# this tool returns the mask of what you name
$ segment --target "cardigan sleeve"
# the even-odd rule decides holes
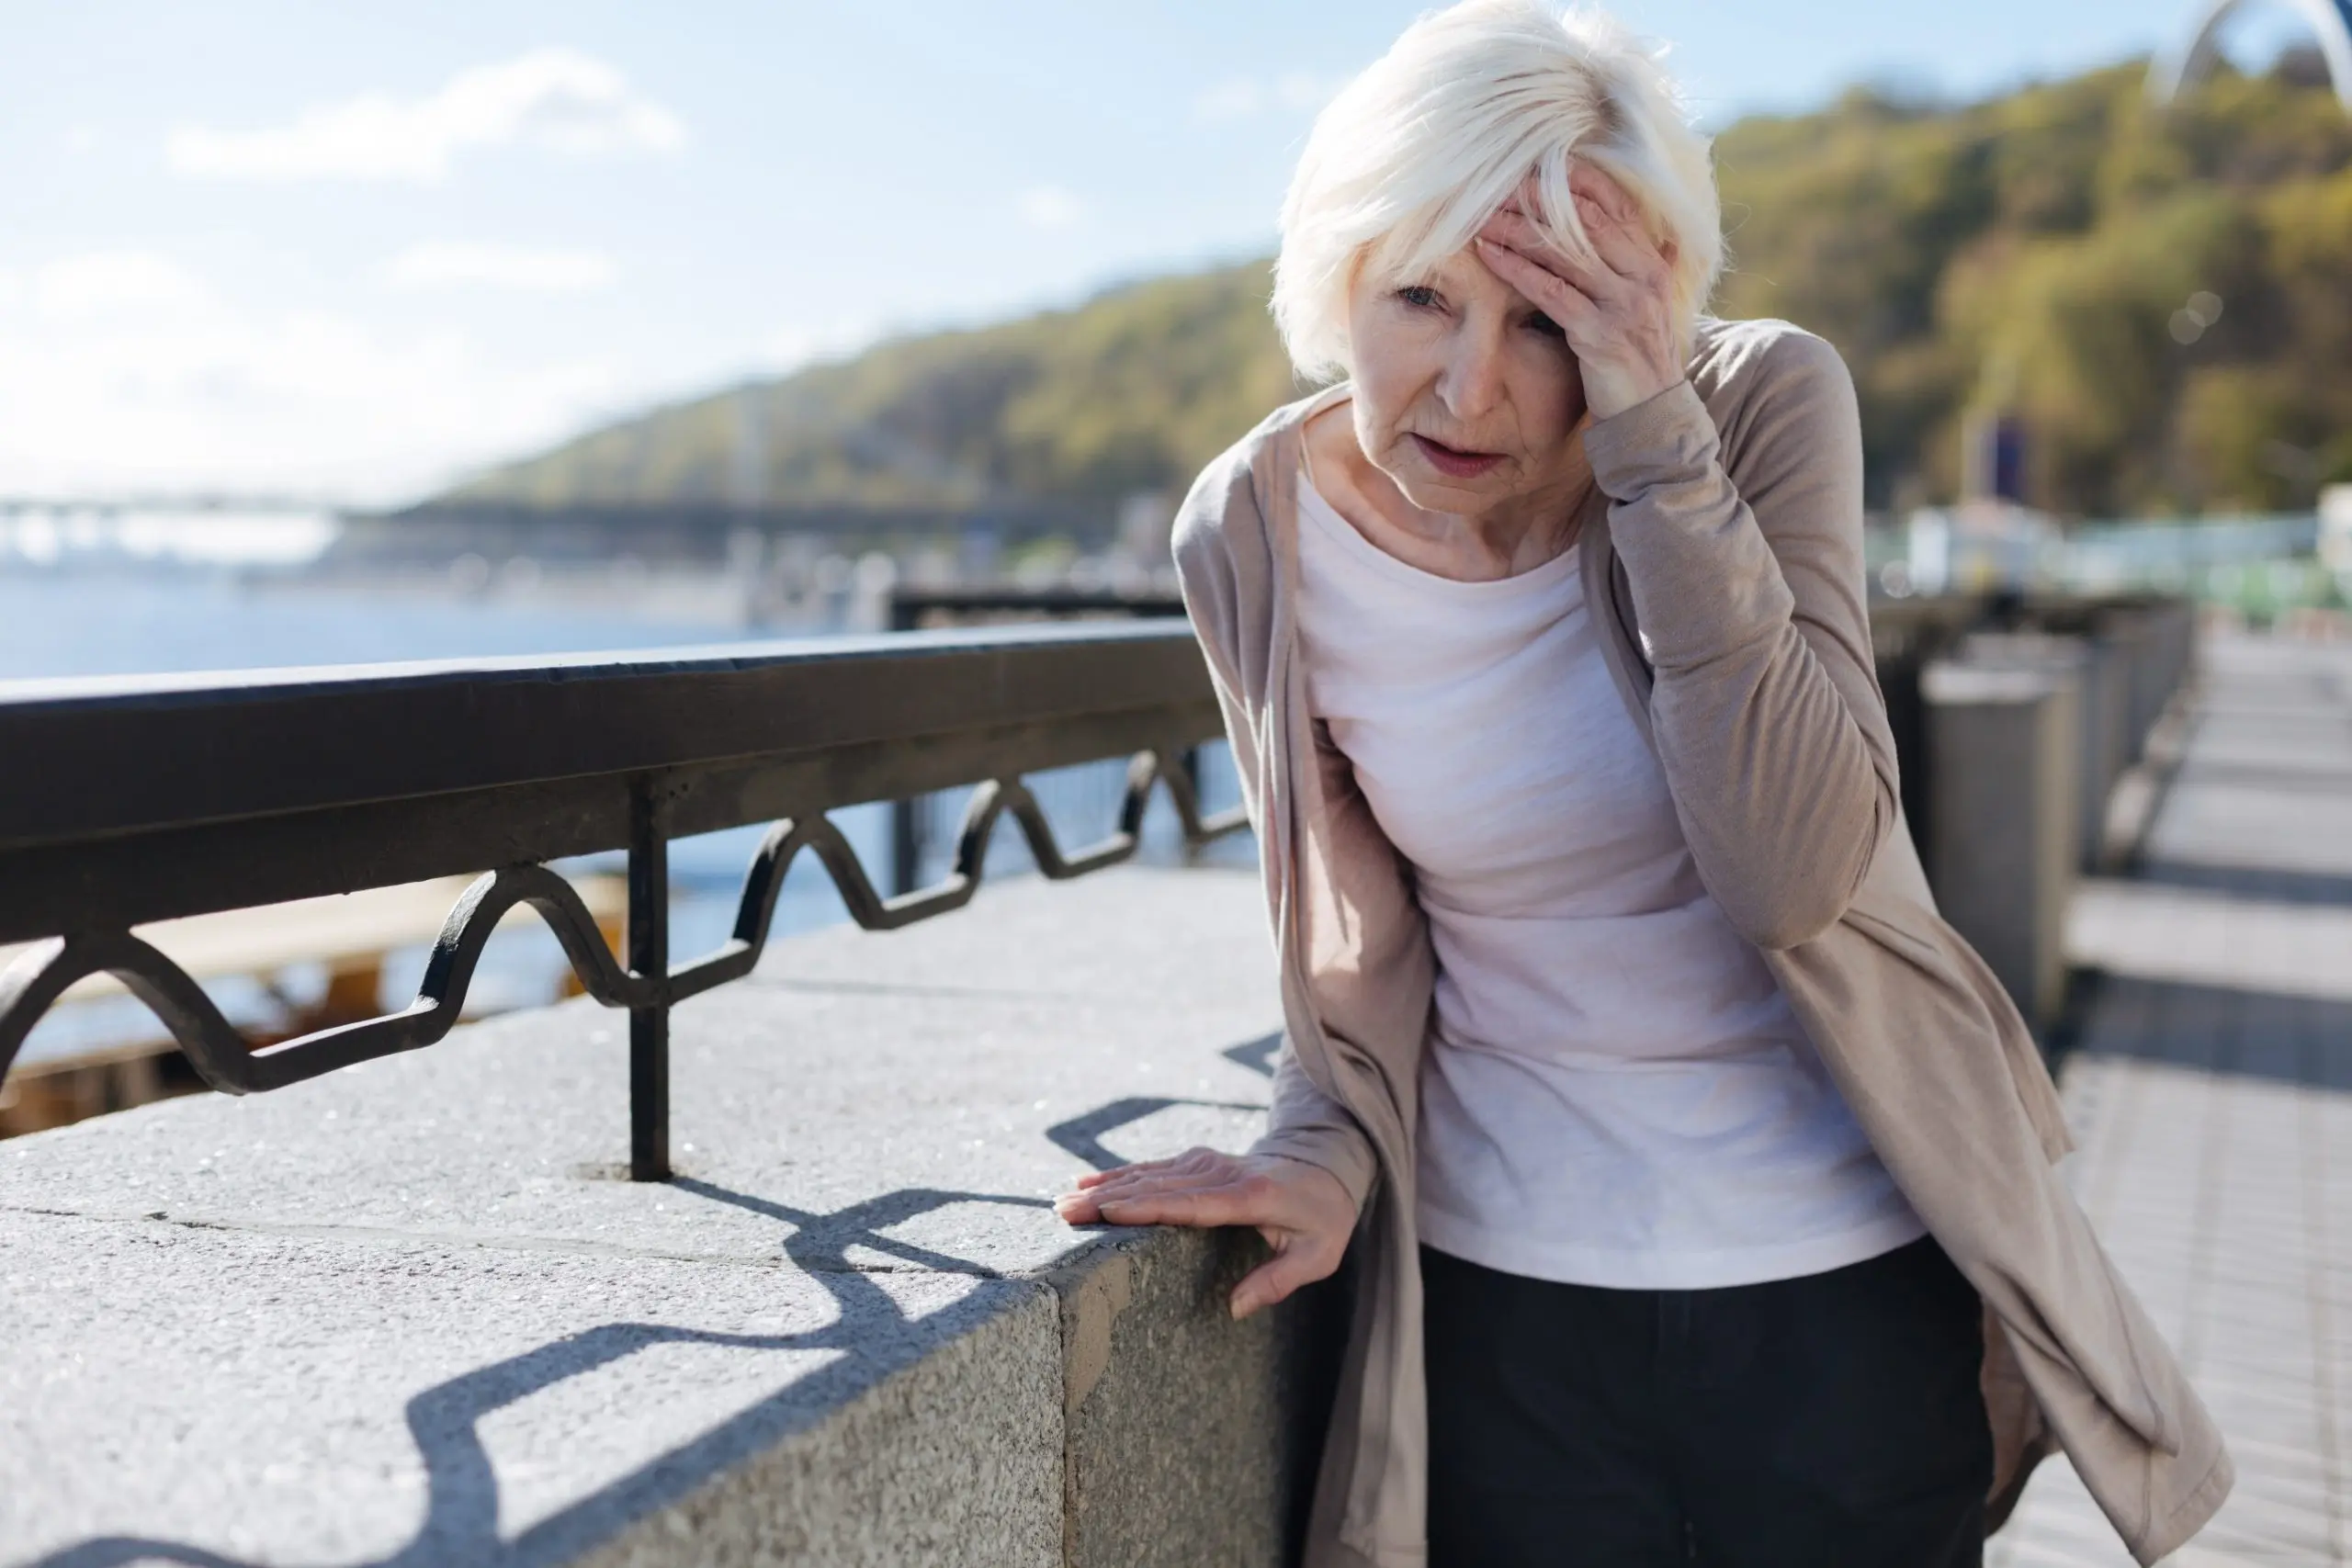
[[[1250,1151],[1296,1160],[1325,1169],[1340,1182],[1361,1214],[1376,1180],[1378,1162],[1371,1142],[1348,1111],[1313,1084],[1286,1039],[1277,1057],[1268,1128]]]
[[[1736,929],[1761,948],[1792,948],[1819,934],[1840,918],[1900,816],[1894,750],[1872,664],[1863,579],[1860,438],[1853,385],[1838,353],[1821,339],[1789,329],[1759,352],[1734,418],[1735,454],[1690,381],[1589,428],[1586,447],[1599,485],[1611,498],[1611,539],[1624,565],[1654,683],[1648,706],[1657,751],[1700,875]]]
[[[1222,520],[1227,508],[1255,504],[1246,470],[1221,472],[1214,466],[1196,485],[1179,515],[1173,543],[1181,590],[1218,701],[1247,814],[1262,844],[1264,836],[1260,709],[1250,703],[1238,638],[1244,587],[1230,554]],[[1340,1181],[1361,1213],[1376,1179],[1377,1160],[1372,1143],[1351,1112],[1311,1080],[1287,1035],[1276,1060],[1268,1128],[1250,1152],[1298,1160],[1325,1169]]]

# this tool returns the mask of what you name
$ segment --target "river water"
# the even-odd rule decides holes
[[[736,628],[533,603],[464,600],[354,590],[251,586],[223,573],[132,575],[0,571],[0,680],[609,651],[710,645],[746,637]],[[754,826],[679,840],[673,847],[673,953],[683,958],[718,945],[730,929],[739,883],[763,829]],[[536,924],[494,938],[469,997],[469,1011],[540,1005],[557,996],[566,965],[552,937]],[[1092,840],[1114,827],[1124,767],[1113,762],[1035,776],[1029,781],[1067,847]],[[106,1000],[63,1005],[28,1039],[21,1060],[60,1056],[156,1032],[136,1002]],[[803,856],[789,874],[776,913],[778,935],[844,920],[841,901],[815,860]],[[888,874],[887,807],[854,806],[832,814],[877,882]],[[232,1019],[264,1024],[281,1003],[260,977],[207,985]],[[385,1005],[405,1005],[424,968],[423,945],[392,955],[386,966]],[[960,797],[942,796],[932,803],[933,852],[926,874],[942,872]],[[1163,797],[1146,826],[1147,857],[1172,859],[1177,837]],[[1030,862],[1007,821],[989,857],[990,875],[1019,874]],[[278,994],[300,999],[324,985],[324,974],[298,971],[268,978]],[[567,872],[618,871],[622,860],[616,854],[567,863]],[[1212,784],[1212,805],[1231,801],[1232,788]]]
[[[575,612],[556,606],[343,590],[245,586],[225,574],[118,575],[0,571],[0,678],[137,673],[594,651],[712,642],[735,634],[700,623]]]

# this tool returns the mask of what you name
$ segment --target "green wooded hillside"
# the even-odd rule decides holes
[[[949,508],[1025,499],[1105,503],[1137,491],[1178,486],[1266,412],[1295,395],[1292,375],[1267,317],[1268,266],[1253,264],[1116,288],[1077,307],[990,327],[890,340],[852,358],[669,407],[587,434],[548,454],[485,475],[447,498],[545,505],[741,500],[755,493],[764,504],[800,507]],[[746,459],[758,462],[759,483],[747,483]]]
[[[2033,499],[2075,515],[2304,505],[2324,479],[2352,479],[2352,119],[2306,71],[2217,78],[2163,117],[2147,108],[2133,62],[1962,107],[1925,107],[1860,90],[1814,115],[1744,119],[1719,137],[1716,152],[1735,261],[1716,300],[1722,315],[1781,315],[1826,334],[1847,355],[1860,390],[1873,497],[1883,504],[1948,499],[1959,482],[1961,423],[1972,407],[1996,407],[2023,417]],[[1266,269],[1256,264],[1117,288],[1078,307],[991,327],[889,341],[849,360],[655,411],[481,477],[447,498],[549,506],[757,499],[770,505],[958,506],[988,502],[1107,502],[1138,489],[1181,489],[1203,462],[1295,389],[1265,314]],[[2179,313],[2199,292],[2222,304],[2209,328]]]

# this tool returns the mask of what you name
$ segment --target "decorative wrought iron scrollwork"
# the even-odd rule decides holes
[[[1248,825],[1240,808],[1204,818],[1188,777],[1151,750],[1132,758],[1116,829],[1096,844],[1065,854],[1029,788],[1017,777],[980,784],[968,804],[949,876],[933,886],[887,899],[878,893],[848,839],[822,814],[775,822],[747,871],[730,940],[708,954],[654,976],[632,973],[616,958],[580,896],[564,878],[542,864],[517,864],[487,873],[469,885],[443,922],[414,1000],[397,1012],[256,1048],[252,1046],[196,981],[159,949],[127,931],[78,933],[35,943],[0,976],[0,1080],[5,1078],[28,1034],[68,987],[92,974],[109,973],[151,1010],[209,1086],[231,1094],[265,1092],[364,1061],[435,1044],[458,1023],[482,949],[503,917],[517,905],[529,905],[556,936],[584,992],[606,1008],[663,1008],[750,974],[765,944],[787,870],[804,848],[819,856],[853,919],[868,930],[892,930],[962,908],[978,892],[996,823],[1009,812],[1019,826],[1040,872],[1051,879],[1069,879],[1133,858],[1152,790],[1165,784],[1188,845],[1199,845]]]

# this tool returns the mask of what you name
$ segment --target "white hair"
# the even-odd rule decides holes
[[[1396,283],[1423,276],[1464,245],[1532,172],[1537,176],[1536,222],[1569,254],[1593,256],[1567,183],[1574,159],[1613,175],[1648,217],[1655,237],[1673,240],[1675,318],[1685,344],[1724,265],[1720,211],[1706,138],[1694,130],[1657,55],[1606,14],[1586,7],[1562,13],[1537,0],[1465,0],[1413,22],[1386,54],[1350,83],[1317,117],[1285,198],[1272,306],[1290,356],[1302,375],[1317,379],[1349,370],[1348,296],[1361,267]]]

